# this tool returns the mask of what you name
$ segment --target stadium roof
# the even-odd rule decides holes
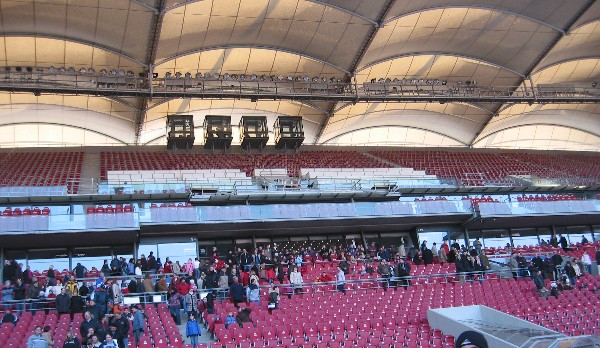
[[[478,85],[499,87],[528,85],[595,86],[600,74],[600,1],[588,0],[179,0],[1,0],[0,5],[0,66],[64,67],[132,70],[135,74],[151,70],[162,76],[168,72],[251,74],[335,77],[360,84],[375,78],[437,79],[451,82],[476,81]],[[237,124],[241,115],[267,115],[270,126],[278,115],[303,116],[307,144],[347,144],[513,148],[598,151],[600,147],[600,107],[596,104],[389,103],[363,103],[186,99],[163,100],[140,97],[106,97],[47,94],[4,93],[0,94],[0,146],[139,144],[165,144],[165,115],[177,113],[194,114],[198,126],[206,114],[232,115],[232,124]]]

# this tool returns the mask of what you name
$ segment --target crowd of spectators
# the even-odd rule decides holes
[[[366,274],[376,277],[384,289],[411,286],[411,268],[420,265],[453,263],[461,281],[483,280],[490,267],[490,261],[477,238],[470,246],[460,245],[457,241],[428,244],[425,240],[419,245],[406,248],[402,240],[399,245],[379,246],[373,242],[359,246],[352,240],[346,245],[332,245],[285,247],[266,245],[256,247],[252,252],[242,248],[220,254],[215,246],[207,259],[190,259],[182,264],[165,259],[164,263],[151,252],[146,258],[143,254],[138,261],[115,257],[104,262],[96,279],[84,278],[90,273],[79,262],[70,273],[59,275],[52,266],[44,273],[45,277],[35,277],[28,266],[25,270],[13,260],[7,261],[3,272],[5,283],[1,290],[5,313],[2,322],[17,323],[19,312],[55,309],[60,314],[74,315],[84,313],[86,327],[81,328],[82,345],[92,342],[95,347],[106,342],[121,347],[127,340],[128,325],[133,326],[137,341],[143,329],[143,320],[134,320],[142,310],[136,307],[130,308],[124,305],[123,296],[129,293],[139,297],[139,302],[153,301],[152,296],[157,292],[166,293],[169,309],[176,323],[181,324],[181,310],[185,311],[188,319],[195,318],[202,312],[213,313],[215,300],[229,296],[237,308],[240,302],[259,303],[267,299],[269,308],[276,308],[281,295],[291,297],[306,290],[304,284],[315,282],[335,284],[334,290],[344,293],[348,275]],[[539,290],[546,289],[545,280],[553,280],[550,292],[569,288],[580,275],[590,271],[592,259],[586,252],[582,257],[564,265],[561,254],[536,255],[529,260],[520,253],[515,251],[507,262],[515,277],[531,276]],[[307,277],[307,267],[321,262],[328,263],[335,267],[323,268],[323,273],[314,279]],[[260,287],[271,283],[266,297],[261,295]],[[237,323],[251,314],[239,312],[235,317]],[[551,242],[561,244],[562,238],[557,238]],[[511,252],[510,245],[505,251]],[[600,259],[598,250],[596,261]],[[78,337],[69,337],[73,341]]]

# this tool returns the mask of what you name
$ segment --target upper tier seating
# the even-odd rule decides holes
[[[118,204],[114,207],[111,205],[101,206],[103,205],[95,206],[91,206],[87,207],[85,216],[86,220],[86,227],[92,229],[98,228],[102,229],[111,228],[121,228],[134,227],[134,218],[133,207],[130,205],[124,205]]]
[[[76,193],[78,189],[78,180],[80,178],[84,153],[80,152],[15,152],[11,153],[0,153],[0,186],[10,186],[14,187],[27,186],[67,186],[67,193]]]
[[[108,171],[135,170],[151,170],[238,169],[245,172],[247,176],[252,176],[256,168],[286,168],[289,176],[298,176],[301,168],[387,168],[391,166],[355,151],[307,151],[294,154],[209,154],[205,153],[193,154],[176,154],[164,151],[149,152],[137,151],[129,152],[101,152],[101,179],[106,180]]]
[[[31,208],[13,208],[15,209],[5,208],[4,210],[0,215],[0,231],[13,232],[17,231],[48,230],[49,222],[51,211],[47,206],[41,209],[38,207],[33,207]]]
[[[473,186],[479,186],[496,183],[510,184],[510,180],[506,181],[508,177],[513,177],[516,183],[519,178],[550,178],[567,179],[583,178],[600,180],[600,166],[597,156],[575,155],[561,155],[510,153],[487,153],[436,151],[375,151],[371,154],[404,167],[410,167],[416,170],[425,170],[427,174],[435,175],[441,178],[456,178],[460,180],[462,185]]]

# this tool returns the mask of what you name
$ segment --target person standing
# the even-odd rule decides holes
[[[345,283],[346,281],[345,274],[342,268],[338,266],[337,269],[336,278],[336,282],[337,290],[345,294]]]
[[[199,324],[196,319],[194,314],[190,314],[188,321],[186,325],[186,335],[189,339],[190,337],[191,343],[193,348],[197,348],[198,340],[198,336],[201,336],[201,330]]]
[[[14,288],[11,284],[11,280],[6,280],[4,286],[1,291],[3,307],[6,309],[11,309],[12,307],[12,301],[14,301]]]
[[[140,338],[143,334],[145,330],[145,326],[143,314],[142,313],[138,307],[134,305],[131,308],[133,315],[133,320],[132,324],[134,333],[134,336],[136,347],[138,347]]]
[[[116,311],[110,323],[112,325],[116,327],[116,334],[113,338],[117,340],[118,342],[122,342],[122,347],[128,348],[129,338],[128,333],[129,335],[130,324],[128,319],[124,317],[120,311]]]
[[[582,256],[581,260],[585,267],[587,273],[590,274],[591,274],[591,270],[592,260],[590,256],[587,252],[584,252],[584,253]]]

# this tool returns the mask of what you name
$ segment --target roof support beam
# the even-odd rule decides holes
[[[146,66],[149,67],[148,74],[148,78],[151,82],[154,65],[162,28],[163,19],[165,14],[164,10],[166,5],[166,0],[159,0],[158,7],[154,12],[151,29],[148,40],[145,62]],[[136,125],[135,142],[138,146],[143,126],[145,122],[150,99],[152,98],[151,94],[138,98],[138,111],[136,114]],[[150,93],[152,87],[150,82]]]
[[[99,44],[95,42],[71,37],[51,34],[36,33],[16,32],[9,33],[0,33],[0,37],[25,37],[40,38],[71,42],[95,48],[114,54],[118,56],[126,59],[138,64],[143,67],[147,67],[147,65],[142,61],[114,48]]]
[[[526,80],[530,80],[532,74],[543,60],[546,58],[559,43],[564,36],[571,31],[578,20],[582,18],[585,13],[592,7],[596,0],[588,0],[582,7],[570,20],[562,31],[563,32],[558,33],[553,41],[538,57],[530,66],[517,86],[523,85]],[[493,118],[491,116],[488,122],[484,123],[480,129],[475,135],[469,146],[473,146],[478,141],[479,136],[485,129]],[[498,111],[502,109],[504,105],[499,105],[493,114],[498,114]],[[516,91],[519,87],[515,87]]]
[[[433,6],[413,11],[408,12],[391,18],[385,21],[383,24],[384,25],[405,17],[416,14],[428,11],[438,10],[453,9],[479,9],[502,13],[519,17],[534,22],[552,29],[564,35],[566,32],[562,29],[541,20],[519,13],[505,9],[489,6],[478,4],[473,4],[469,5],[462,5],[440,6]]]
[[[372,27],[365,40],[361,45],[357,53],[352,62],[350,71],[344,82],[356,82],[355,77],[357,71],[356,71],[361,61],[365,55],[368,49],[377,35],[379,29],[383,26],[384,20],[392,6],[395,0],[387,0],[377,16],[376,22],[377,24]],[[319,132],[315,138],[315,144],[319,143],[325,127],[328,121],[328,117],[321,126]],[[336,108],[336,103],[333,103],[328,111],[328,115],[333,115]]]

